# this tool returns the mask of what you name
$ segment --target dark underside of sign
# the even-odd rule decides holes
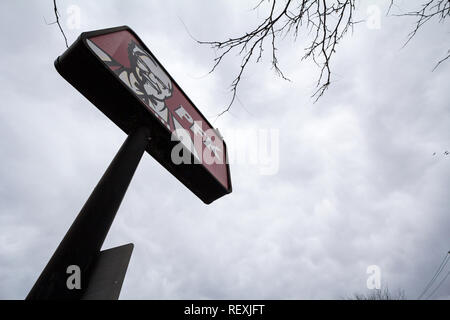
[[[92,37],[125,30],[133,34],[135,38],[139,39],[135,33],[127,26],[101,30],[84,33],[55,61],[55,67],[62,76],[127,134],[139,127],[144,126],[149,128],[151,132],[151,139],[146,150],[152,156],[173,175],[204,202],[208,204],[232,191],[229,166],[226,162],[227,187],[221,182],[202,164],[195,164],[194,157],[186,148],[183,152],[188,152],[191,158],[191,163],[174,164],[171,158],[172,149],[181,142],[176,140],[172,141],[171,137],[172,133],[160,122],[156,116],[143,107],[142,102],[131,93],[130,89],[115,77],[113,72],[103,65],[86,44],[86,40]],[[227,159],[225,142],[224,145],[224,158]]]

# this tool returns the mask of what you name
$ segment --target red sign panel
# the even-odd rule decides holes
[[[227,189],[228,180],[223,140],[216,133],[206,120],[188,99],[179,87],[159,64],[152,54],[144,49],[141,44],[128,30],[88,38],[87,43],[94,52],[135,94],[141,100],[148,110],[154,114],[172,133],[178,129],[185,129],[190,135],[190,141],[183,140],[184,144],[194,155],[196,160],[202,163]],[[198,140],[203,143],[193,143]]]
[[[183,145],[183,150],[189,150],[190,157],[184,158],[174,151],[174,144],[170,145],[173,150],[156,150],[157,148],[168,149],[164,143],[162,147],[154,147],[149,152],[190,189],[208,203],[225,194],[231,192],[231,184],[225,144],[221,136],[217,133],[179,86],[132,30],[127,27],[115,28],[85,33],[54,63],[60,73],[109,117],[125,130],[137,121],[145,122],[149,114],[156,121],[159,132],[167,131],[167,139],[176,140]],[[98,79],[104,79],[105,85],[100,85],[97,94],[87,78],[89,74]],[[185,165],[192,161],[194,166],[202,166],[214,179],[208,178],[204,172]],[[109,73],[94,66],[91,56],[95,58]],[[84,83],[80,78],[82,70],[86,71]],[[121,106],[111,106],[115,101],[121,101]],[[119,82],[125,89],[115,90]],[[174,167],[182,161],[182,169]],[[112,98],[106,96],[109,88]],[[168,161],[169,153],[172,163]],[[214,185],[217,181],[221,187]],[[146,113],[142,114],[143,109]]]

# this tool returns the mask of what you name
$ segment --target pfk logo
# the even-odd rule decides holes
[[[157,117],[168,129],[172,131],[172,140],[176,139],[180,141],[183,146],[189,150],[194,157],[194,163],[219,164],[224,164],[223,150],[222,146],[218,143],[219,139],[215,131],[211,129],[204,130],[202,121],[195,121],[193,115],[189,113],[185,107],[181,104],[171,110],[167,107],[166,100],[173,96],[174,89],[171,79],[154,58],[133,40],[128,43],[128,58],[129,66],[125,66],[114,59],[113,57],[103,50],[92,41],[88,39],[87,42],[89,46],[93,51],[135,94]],[[190,158],[188,155],[183,155],[181,163],[176,156],[172,159],[175,164],[192,162],[185,157]],[[177,149],[171,153],[174,155],[180,150]],[[189,130],[185,129],[187,126]]]

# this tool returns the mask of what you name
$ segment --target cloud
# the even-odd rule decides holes
[[[443,255],[449,249],[448,236],[450,221],[448,217],[449,158],[442,153],[449,148],[448,64],[431,73],[444,48],[446,35],[439,24],[430,24],[405,49],[400,49],[411,27],[403,20],[382,17],[380,30],[371,30],[359,24],[339,48],[334,63],[336,81],[317,104],[311,98],[318,69],[308,62],[299,62],[303,44],[280,43],[280,61],[294,82],[286,82],[276,78],[267,61],[250,67],[243,80],[238,103],[215,123],[227,138],[227,130],[279,129],[279,172],[265,177],[251,164],[231,164],[233,192],[207,207],[147,154],[143,158],[106,240],[105,248],[132,242],[136,244],[120,297],[126,299],[178,299],[339,298],[366,290],[367,266],[379,265],[383,280],[391,289],[403,288],[409,298],[416,298],[433,274]],[[1,156],[0,179],[0,299],[24,298],[126,136],[121,131],[58,75],[52,62],[65,48],[57,27],[45,25],[41,18],[52,19],[51,4],[18,2],[1,5],[2,23],[10,26],[0,30],[9,47],[2,51],[0,84],[3,88],[0,112]],[[187,33],[180,18],[195,37],[211,40],[242,32],[258,20],[258,15],[242,1],[204,4],[201,11],[194,5],[168,1],[163,8],[158,2],[135,3],[82,1],[78,4],[81,10],[81,30],[65,29],[71,43],[81,31],[127,24],[135,30],[210,120],[229,102],[228,86],[235,74],[236,60],[232,59],[210,76],[205,76],[212,64],[213,52],[196,44]],[[449,299],[450,290],[443,285],[435,297]],[[61,1],[60,10],[64,21],[68,4]]]

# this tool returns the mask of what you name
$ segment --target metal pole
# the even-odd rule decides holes
[[[127,138],[97,185],[43,271],[26,298],[27,300],[34,299],[79,299],[85,291],[88,283],[91,269],[96,259],[135,171],[147,145],[150,134],[150,129],[142,127],[131,133]],[[69,290],[66,284],[68,276],[67,269],[71,264],[79,267],[81,271],[81,290],[75,289]]]

